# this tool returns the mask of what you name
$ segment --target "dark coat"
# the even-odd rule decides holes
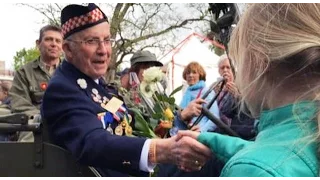
[[[96,167],[101,170],[105,176],[120,176],[125,175],[109,170],[111,169],[125,173],[134,174],[140,173],[139,167],[139,163],[142,149],[146,139],[113,135],[106,131],[97,116],[98,113],[105,112],[101,105],[93,100],[92,96],[94,88],[98,90],[100,96],[110,98],[117,95],[117,90],[107,86],[100,85],[104,82],[100,80],[99,85],[93,80],[81,72],[74,66],[66,61],[63,61],[62,65],[57,69],[49,84],[43,98],[43,103],[41,109],[41,114],[48,128],[49,136],[52,142],[70,151],[72,154],[80,163],[91,166]],[[84,79],[87,84],[87,88],[83,89],[77,83],[77,79]]]
[[[220,118],[224,115],[229,118],[231,119],[231,123],[230,128],[236,132],[238,134],[239,134],[242,139],[250,140],[254,138],[256,135],[254,124],[256,120],[245,113],[241,111],[240,110],[239,104],[239,100],[236,98],[230,93],[226,91],[222,91],[221,93],[224,93],[223,97],[218,103],[219,108],[220,112]],[[215,132],[221,133],[223,134],[222,129],[221,131],[218,127]]]

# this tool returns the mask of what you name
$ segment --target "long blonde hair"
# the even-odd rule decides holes
[[[314,3],[255,3],[250,5],[241,18],[230,39],[230,56],[235,62],[238,69],[236,77],[236,82],[243,97],[244,102],[247,102],[250,110],[257,117],[262,109],[273,107],[273,97],[285,88],[285,92],[290,93],[290,89],[283,87],[294,78],[298,78],[307,80],[309,87],[295,92],[304,93],[307,92],[299,92],[310,89],[310,77],[315,77],[319,69],[316,71],[310,67],[316,65],[319,58],[320,36],[320,4]],[[307,82],[294,82],[296,88],[301,84]],[[313,53],[313,57],[304,57],[309,54],[305,52]],[[266,90],[270,91],[270,87],[273,91],[266,94]],[[299,56],[300,60],[293,56]],[[314,82],[311,88],[315,87]],[[291,65],[286,67],[286,63]],[[307,77],[305,73],[308,73]]]
[[[234,60],[238,70],[236,76],[236,82],[242,95],[242,104],[245,102],[252,114],[257,118],[263,109],[271,109],[278,106],[301,100],[319,100],[320,88],[319,89],[320,79],[320,4],[293,4],[287,3],[285,4],[251,4],[241,18],[231,37],[230,44],[230,57]],[[318,122],[320,122],[319,114],[318,116]]]

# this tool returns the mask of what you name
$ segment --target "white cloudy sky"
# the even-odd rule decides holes
[[[40,13],[36,12],[29,8],[19,6],[15,3],[1,3],[0,8],[0,18],[1,22],[0,39],[1,43],[0,44],[0,60],[5,61],[6,63],[6,68],[13,69],[13,58],[18,50],[25,48],[30,48],[35,46],[35,40],[38,38],[39,30],[42,26],[41,22],[43,18]]]
[[[28,7],[21,5],[17,3],[8,3],[0,2],[0,20],[1,24],[0,33],[0,61],[6,61],[6,69],[13,69],[13,58],[17,52],[23,48],[27,49],[35,46],[35,42],[38,37],[40,28],[44,25],[46,25],[42,23],[44,16],[38,12]],[[181,36],[186,36],[190,34],[186,32],[187,33]],[[75,3],[81,3],[80,1]]]

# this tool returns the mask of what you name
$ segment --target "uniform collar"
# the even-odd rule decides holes
[[[42,64],[43,64],[45,68],[46,63],[45,63],[42,61],[40,56],[34,61],[33,66],[33,68],[37,68],[38,67]],[[60,58],[56,65],[54,65],[56,69],[58,66],[58,64],[59,66],[62,62]]]

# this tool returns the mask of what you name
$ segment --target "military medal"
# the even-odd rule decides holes
[[[132,134],[132,127],[131,126],[127,126],[125,129],[125,133],[127,136],[131,136]]]
[[[93,87],[92,92],[94,95],[98,95],[98,90],[94,88]]]
[[[125,135],[130,136],[132,135],[132,127],[129,125],[126,117],[124,117],[122,122],[121,123],[122,128],[125,130]]]
[[[102,103],[102,100],[100,99],[102,99],[100,95],[98,93],[96,96],[98,100],[99,98],[100,103]]]
[[[111,124],[109,124],[108,128],[105,130],[107,131],[111,134],[114,134],[113,130],[111,126]]]
[[[123,135],[123,129],[120,123],[115,129],[115,133],[116,135],[121,136]]]
[[[102,100],[100,95],[99,94],[97,89],[93,88],[92,90],[92,94],[91,94],[94,101],[98,103],[102,103]]]
[[[127,127],[127,123],[124,119],[121,123],[122,128],[125,129]]]
[[[110,101],[109,100],[107,97],[103,96],[103,104],[105,104]]]
[[[99,101],[99,100],[96,96],[92,96],[94,102],[98,103]]]

